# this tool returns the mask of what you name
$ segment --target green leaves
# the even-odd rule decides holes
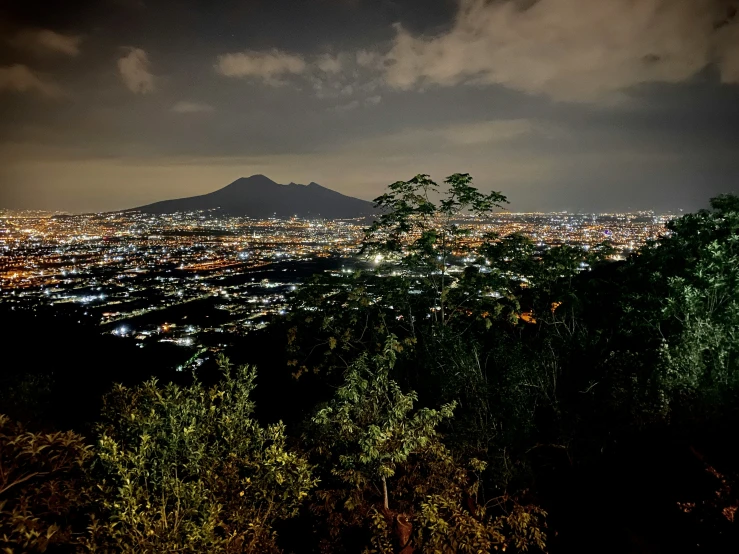
[[[254,388],[255,371],[248,367],[232,368],[226,359],[220,359],[223,377],[219,384],[209,389],[197,382],[186,388],[172,384],[161,387],[154,380],[132,389],[119,386],[105,399],[104,422],[100,427],[97,472],[101,484],[98,504],[105,517],[95,528],[88,541],[88,548],[148,552],[174,551],[201,552],[268,552],[277,549],[272,525],[275,520],[294,517],[307,494],[316,482],[304,457],[287,447],[285,427],[280,423],[261,428],[251,416],[254,406],[249,397]]]
[[[441,203],[441,213],[450,217],[454,217],[460,214],[463,210],[468,210],[474,214],[480,216],[485,216],[492,210],[496,208],[502,208],[502,204],[508,203],[507,198],[499,192],[492,192],[487,195],[480,193],[476,188],[471,185],[472,181],[472,177],[466,173],[456,173],[447,178],[445,182],[448,186],[447,196]]]
[[[322,461],[322,470],[332,469],[323,476],[311,510],[328,521],[330,535],[335,539],[328,548],[341,549],[340,540],[345,529],[353,527],[369,528],[371,534],[366,551],[391,552],[411,541],[414,547],[423,552],[487,552],[495,546],[502,547],[515,544],[521,550],[544,545],[543,522],[545,514],[534,506],[521,506],[510,497],[496,499],[497,512],[489,514],[484,506],[465,508],[465,499],[477,498],[479,475],[487,468],[484,461],[471,459],[468,465],[460,464],[444,446],[437,431],[442,422],[451,420],[456,405],[453,401],[438,408],[415,408],[419,398],[415,392],[404,392],[389,374],[399,344],[392,334],[386,341],[381,353],[373,357],[363,355],[346,370],[343,386],[339,387],[333,400],[319,410],[312,420],[313,425],[305,439],[314,444],[314,452]]]
[[[366,474],[369,480],[393,476],[397,464],[405,462],[410,455],[423,448],[435,437],[435,429],[442,420],[451,417],[454,407],[453,403],[442,406],[439,410],[425,408],[412,411],[418,396],[413,392],[403,393],[397,383],[389,378],[389,371],[395,360],[395,337],[390,337],[386,343],[383,354],[370,359],[365,354],[347,370],[344,384],[338,389],[335,400],[318,412],[313,419],[326,449],[341,453],[341,463],[344,468],[356,469]]]
[[[668,293],[662,305],[662,316],[676,328],[676,333],[665,338],[662,345],[660,382],[669,392],[715,400],[739,390],[739,367],[736,360],[739,353],[739,202],[734,198],[725,196],[712,200],[713,212],[704,211],[672,225],[673,236],[668,239],[657,254],[663,259],[675,247],[691,254],[694,262],[666,279]]]
[[[471,234],[471,226],[463,224],[464,216],[471,214],[484,218],[508,200],[501,194],[495,191],[485,196],[472,186],[472,177],[468,174],[456,173],[445,180],[447,188],[438,206],[428,198],[438,192],[438,185],[425,174],[418,175],[409,181],[399,181],[389,186],[389,192],[375,200],[375,205],[383,211],[371,227],[366,230],[362,251],[367,256],[385,256],[374,258],[380,262],[383,258],[396,268],[402,269],[405,276],[415,278],[422,277],[427,287],[435,290],[435,303],[440,304],[438,317],[435,308],[433,321],[446,325],[447,316],[445,308],[447,303],[446,290],[454,284],[456,279],[447,276],[447,265],[453,260],[465,256],[472,248],[469,242],[461,240]]]
[[[0,547],[6,552],[43,552],[57,545],[71,544],[73,533],[82,531],[83,522],[74,516],[86,502],[84,473],[88,466],[92,453],[82,437],[72,432],[36,433],[27,431],[19,425],[0,413]]]

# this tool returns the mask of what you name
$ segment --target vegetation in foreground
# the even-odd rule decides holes
[[[0,393],[6,415],[0,417],[0,547],[6,552],[471,552],[516,551],[587,552],[737,551],[738,467],[733,431],[739,422],[739,198],[725,195],[711,200],[711,208],[672,221],[667,234],[622,262],[611,262],[608,244],[588,250],[565,246],[542,250],[525,237],[490,235],[474,243],[461,215],[470,212],[484,215],[506,203],[501,193],[480,194],[466,173],[449,176],[441,202],[431,202],[439,186],[426,175],[395,183],[376,202],[384,211],[366,234],[363,254],[376,261],[376,270],[342,277],[319,276],[295,293],[289,314],[229,354],[238,366],[221,357],[218,370],[177,383],[166,379],[112,386],[96,422],[78,421],[74,431],[55,429],[46,401],[59,390],[49,373],[30,366]]]

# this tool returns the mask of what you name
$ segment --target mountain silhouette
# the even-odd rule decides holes
[[[185,198],[162,201],[132,209],[146,213],[161,214],[216,209],[220,212],[228,215],[261,218],[275,217],[284,218],[295,216],[307,218],[345,219],[371,215],[376,211],[371,202],[347,196],[312,182],[306,185],[292,183],[285,185],[276,183],[264,175],[255,175],[239,179],[223,188],[207,194]]]

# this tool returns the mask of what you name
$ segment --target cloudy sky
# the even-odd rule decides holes
[[[453,172],[470,172],[482,190],[503,190],[516,210],[695,209],[719,192],[739,192],[739,21],[737,0],[217,0],[4,0],[0,6],[0,207],[82,211],[118,209],[215,190],[240,177],[262,172],[280,183],[315,181],[349,195],[372,200],[390,182],[424,172],[440,180]]]

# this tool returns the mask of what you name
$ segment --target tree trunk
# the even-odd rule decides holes
[[[382,512],[389,526],[391,526],[397,547],[398,554],[414,554],[415,550],[412,545],[412,536],[413,526],[406,514],[399,514],[389,509],[389,499],[386,478],[382,476],[383,492],[383,507]]]
[[[409,520],[405,514],[398,514],[395,519],[394,529],[399,549],[399,554],[412,554],[416,551],[411,544],[411,540],[413,527]]]

